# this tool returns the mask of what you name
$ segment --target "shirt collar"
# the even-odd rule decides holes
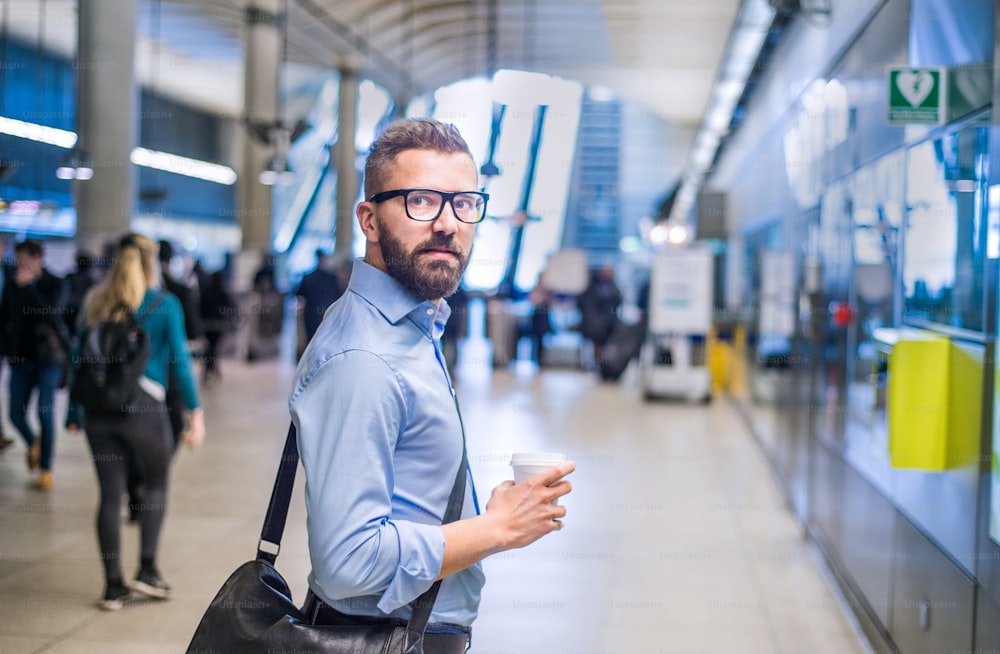
[[[358,257],[354,262],[348,288],[376,308],[385,319],[394,325],[409,316],[428,333],[436,337],[440,336],[452,310],[444,299],[439,306],[428,300],[422,300],[406,289],[391,275],[367,263]]]

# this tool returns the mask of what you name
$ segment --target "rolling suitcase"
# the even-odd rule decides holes
[[[645,319],[630,325],[617,318],[612,332],[604,346],[600,347],[596,354],[596,360],[602,379],[613,381],[618,379],[626,369],[630,361],[638,356],[645,338],[646,330]]]

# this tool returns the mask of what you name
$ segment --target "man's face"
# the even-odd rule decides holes
[[[42,256],[33,256],[26,252],[15,252],[15,264],[18,271],[33,277],[40,276],[42,268]]]
[[[358,218],[368,240],[366,261],[390,274],[405,287],[424,300],[437,300],[452,294],[457,289],[468,263],[475,232],[475,225],[458,221],[450,204],[446,202],[437,220],[422,223],[407,217],[403,197],[395,197],[379,203],[361,202],[358,208]],[[401,152],[387,174],[383,191],[417,188],[433,189],[448,192],[477,190],[478,177],[474,162],[467,154],[452,154],[420,149]]]

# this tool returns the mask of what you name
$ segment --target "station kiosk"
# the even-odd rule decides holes
[[[707,363],[707,338],[711,328],[713,305],[713,255],[707,248],[696,245],[688,247],[668,249],[655,254],[651,270],[647,337],[640,354],[643,393],[645,398],[671,398],[706,402],[711,400],[711,373]]]

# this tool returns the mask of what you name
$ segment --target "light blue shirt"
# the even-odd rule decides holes
[[[453,390],[440,349],[440,337],[451,310],[443,300],[438,307],[407,292],[394,278],[359,259],[355,261],[347,292],[331,306],[300,360],[289,402],[306,479],[305,491],[311,571],[308,580],[311,589],[324,601],[343,613],[409,619],[411,602],[430,587],[442,569],[445,540],[440,526],[462,457],[463,434]],[[477,615],[484,578],[480,563],[443,579],[430,622],[470,626]],[[462,518],[478,514],[471,475],[467,479]]]

